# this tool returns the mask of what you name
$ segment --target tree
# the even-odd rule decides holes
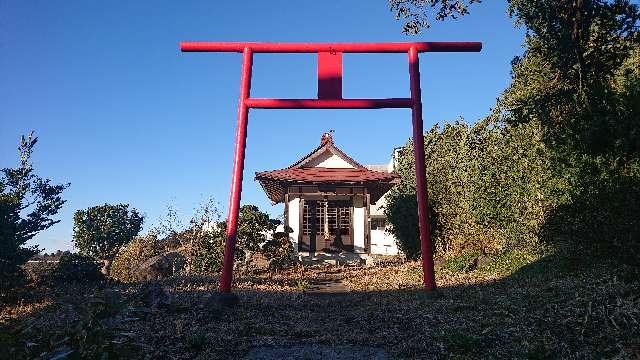
[[[632,60],[640,39],[638,28],[640,13],[637,6],[626,0],[510,0],[509,12],[516,20],[516,24],[526,27],[525,53],[513,61],[513,82],[500,99],[501,110],[506,113],[505,120],[512,124],[538,121],[544,126],[546,142],[560,152],[592,156],[621,157],[637,156],[640,152],[640,134],[638,130],[638,107],[626,106],[639,98],[629,99],[624,84],[634,85],[625,80],[634,72],[621,73],[619,69]]]
[[[403,33],[416,35],[424,28],[429,28],[431,23],[431,13],[435,12],[434,20],[443,21],[449,18],[455,19],[469,13],[468,6],[475,3],[480,3],[482,0],[389,0],[389,4],[391,11],[395,13],[397,19],[403,19],[405,22],[403,26]]]
[[[82,255],[86,255],[102,261],[104,265],[102,269],[103,274],[108,275],[112,261],[122,246],[130,242],[140,232],[144,218],[136,209],[129,210],[129,204],[121,204],[115,205],[106,204],[92,207],[85,210],[78,210],[74,215],[74,243],[76,247]]]
[[[70,184],[52,185],[50,179],[43,179],[36,175],[30,159],[38,139],[32,131],[28,136],[22,136],[18,149],[20,157],[20,163],[17,168],[4,168],[0,175],[0,289],[8,288],[13,282],[20,271],[20,266],[39,251],[38,246],[25,246],[26,242],[42,231],[59,222],[53,219],[66,201],[61,198],[62,193]]]

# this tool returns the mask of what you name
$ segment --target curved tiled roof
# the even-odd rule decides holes
[[[396,174],[369,170],[365,168],[330,168],[315,167],[311,168],[291,168],[261,172],[256,173],[256,179],[260,180],[264,179],[296,182],[315,183],[347,183],[351,182],[356,183],[362,183],[370,181],[392,181],[399,177]]]
[[[292,165],[284,169],[259,172],[255,173],[255,179],[258,180],[272,202],[277,203],[284,201],[284,197],[289,186],[293,185],[312,184],[349,185],[357,185],[366,187],[373,203],[377,201],[395,184],[399,181],[399,176],[393,173],[368,169],[351,158],[334,145],[333,140],[330,134],[324,134],[318,147]],[[329,151],[341,158],[354,168],[348,168],[304,167],[311,161],[325,152]]]
[[[379,199],[395,184],[399,181],[399,176],[394,173],[381,172],[369,170],[365,168],[327,168],[315,167],[313,168],[291,168],[261,172],[256,173],[255,179],[258,180],[272,202],[277,203],[284,201],[284,196],[289,186],[299,184],[309,184],[360,185],[366,187],[371,197],[371,201],[375,203]]]

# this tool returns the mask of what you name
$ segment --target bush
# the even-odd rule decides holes
[[[523,245],[534,241],[544,219],[545,212],[552,204],[547,195],[551,181],[550,158],[548,151],[542,142],[541,128],[533,123],[517,126],[505,126],[488,119],[473,126],[460,122],[445,125],[442,130],[436,125],[425,136],[427,181],[430,209],[429,216],[436,253],[455,255],[471,251],[489,253],[498,252],[506,248]],[[420,249],[417,216],[414,161],[412,143],[407,143],[395,169],[401,178],[401,183],[392,189],[387,197],[386,215],[392,225],[391,231],[398,241],[399,248],[410,258],[419,256]]]
[[[224,248],[224,237],[222,232],[218,231],[212,231],[205,229],[201,226],[196,225],[180,234],[186,246],[190,272],[201,275],[211,275],[218,274],[222,268]],[[240,251],[235,252],[240,254]]]
[[[586,251],[600,258],[614,259],[635,266],[640,265],[640,176],[640,161],[632,157],[614,157],[606,155],[583,154],[557,148],[552,150],[544,144],[541,127],[532,122],[520,125],[503,125],[486,120],[473,126],[461,122],[433,128],[425,135],[425,145],[430,211],[429,215],[436,252],[450,256],[476,252],[494,254],[534,248],[550,243],[572,251]],[[418,257],[420,252],[415,194],[415,175],[412,146],[409,142],[398,162],[397,170],[402,182],[389,193],[385,211],[400,248],[408,257]]]
[[[104,266],[102,270],[105,275],[109,274],[111,262],[122,246],[128,243],[140,232],[143,221],[143,216],[135,209],[129,210],[129,204],[121,204],[115,205],[105,204],[103,205],[91,207],[85,210],[78,210],[74,215],[74,228],[73,241],[81,254],[95,258],[104,262]]]
[[[237,236],[238,247],[244,252],[246,250],[253,251],[257,251],[263,243],[267,240],[266,236],[269,232],[274,231],[277,222],[272,221],[267,213],[261,211],[257,206],[251,205],[243,205],[240,209],[239,214]],[[226,227],[226,223],[222,224]]]
[[[51,276],[51,281],[55,283],[71,283],[96,282],[104,280],[104,277],[100,270],[100,266],[90,257],[74,253],[64,253],[61,257],[56,267]]]
[[[262,247],[262,252],[269,261],[269,269],[274,270],[282,270],[294,266],[298,263],[292,243],[289,240],[289,235],[293,230],[287,226],[282,232],[274,231],[271,240],[267,241]]]
[[[144,262],[153,257],[162,253],[162,247],[155,234],[151,234],[143,236],[138,236],[129,243],[120,249],[113,261],[110,274],[112,278],[125,282],[131,282],[136,280],[136,271]]]
[[[26,280],[30,283],[38,285],[45,284],[51,280],[52,276],[56,269],[58,264],[55,262],[34,262],[32,263],[27,263],[23,268],[26,276]]]
[[[563,248],[567,247],[572,248],[575,256],[581,256],[577,252],[583,252],[582,257],[596,255],[596,260],[613,260],[637,267],[640,266],[640,213],[640,177],[621,177],[612,182],[607,182],[588,189],[584,191],[565,204],[559,206],[548,214],[546,223],[541,233],[543,240]]]
[[[208,275],[217,274],[222,270],[226,228],[226,222],[221,221],[216,208],[210,203],[204,205],[197,215],[192,219],[190,228],[181,232],[176,235],[185,248],[185,254],[189,262],[189,271],[196,274]],[[235,261],[245,261],[247,251],[259,251],[260,247],[266,240],[266,235],[276,227],[277,221],[271,220],[268,215],[252,205],[243,205],[240,209],[239,213],[236,246],[235,251]]]
[[[162,234],[164,238],[145,245],[141,243],[133,243],[122,250],[121,254],[132,253],[126,257],[149,259],[143,253],[158,255],[170,251],[176,251],[186,258],[186,272],[201,275],[212,275],[217,274],[222,270],[226,228],[226,222],[221,220],[220,214],[214,201],[210,199],[200,205],[191,220],[188,228],[182,230],[175,211],[171,206],[166,219],[156,228],[156,232]],[[275,230],[278,222],[269,218],[269,215],[253,205],[243,205],[239,210],[238,224],[236,240],[235,257],[235,262],[246,261],[247,253],[259,251],[267,239],[266,235]],[[118,269],[116,277],[125,279],[128,275],[122,274],[124,270]],[[134,270],[132,265],[121,266],[119,263],[118,268],[127,267]],[[116,261],[122,263],[129,263],[134,260],[120,261]],[[116,266],[114,262],[114,272]]]

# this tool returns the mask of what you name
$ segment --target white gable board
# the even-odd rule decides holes
[[[303,167],[307,167],[336,168],[356,168],[341,157],[335,154],[328,150],[326,150],[320,155],[303,164]]]

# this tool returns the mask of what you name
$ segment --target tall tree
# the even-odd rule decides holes
[[[6,288],[12,284],[20,270],[20,266],[39,251],[37,245],[25,246],[26,242],[42,231],[59,222],[53,219],[65,202],[60,195],[69,184],[52,185],[50,179],[43,179],[35,174],[31,158],[34,149],[38,139],[32,131],[28,136],[22,136],[18,149],[20,157],[20,164],[15,168],[6,168],[1,171],[0,178],[0,288]]]
[[[634,93],[624,85],[636,86],[628,78],[634,71],[621,73],[620,69],[634,59],[633,52],[639,45],[638,23],[640,16],[637,6],[626,0],[509,0],[509,11],[518,25],[526,27],[525,53],[513,60],[513,82],[501,98],[502,109],[508,113],[506,120],[512,124],[539,120],[545,128],[547,141],[556,148],[574,152],[601,155],[627,156],[639,153],[638,119],[640,115],[636,110],[624,105],[629,102],[628,95]]]

